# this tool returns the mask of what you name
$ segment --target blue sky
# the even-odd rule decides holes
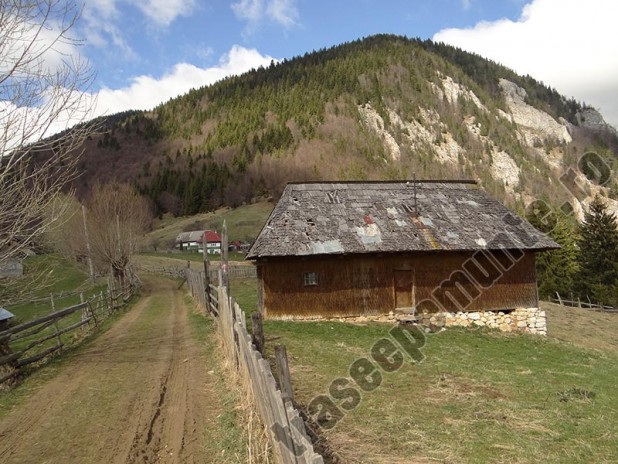
[[[85,40],[79,52],[89,59],[97,74],[93,90],[99,91],[97,112],[108,114],[128,109],[149,109],[192,88],[209,84],[230,74],[237,74],[263,64],[378,33],[391,33],[415,37],[438,39],[478,53],[503,63],[521,73],[527,73],[551,85],[561,92],[597,107],[611,124],[618,125],[618,34],[614,23],[618,16],[618,2],[613,0],[268,0],[87,0],[83,14],[75,33]]]

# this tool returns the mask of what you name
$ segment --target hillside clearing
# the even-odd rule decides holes
[[[152,231],[147,234],[145,242],[152,248],[153,239],[158,245],[157,249],[173,248],[173,243],[179,233],[184,231],[210,229],[221,231],[224,219],[226,221],[229,233],[229,240],[254,241],[273,208],[273,204],[266,201],[261,201],[233,209],[227,208],[222,208],[217,211],[184,217],[176,217],[166,216],[156,222]]]

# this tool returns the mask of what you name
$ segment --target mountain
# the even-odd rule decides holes
[[[582,174],[596,171],[577,165],[582,154],[614,170],[618,167],[618,135],[596,110],[562,95],[529,76],[521,76],[494,62],[447,45],[389,35],[378,35],[327,49],[316,51],[201,88],[169,101],[148,112],[128,112],[107,118],[105,131],[88,139],[80,166],[83,173],[76,186],[83,195],[95,181],[119,180],[136,184],[142,192],[151,197],[160,213],[189,214],[211,210],[222,205],[235,206],[261,196],[278,196],[288,180],[325,180],[433,178],[474,178],[493,195],[519,211],[537,198],[558,206],[568,203],[580,218],[583,205],[598,193],[606,197],[611,209],[618,212],[618,180],[612,175],[601,187]]]

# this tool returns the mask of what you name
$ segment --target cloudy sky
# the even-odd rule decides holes
[[[480,54],[545,82],[564,94],[600,109],[608,122],[618,127],[618,31],[615,21],[618,16],[618,0],[273,0],[88,0],[75,33],[85,40],[79,52],[89,59],[97,74],[93,89],[99,92],[97,112],[109,114],[128,109],[149,109],[192,88],[208,85],[230,74],[236,74],[271,62],[377,33],[390,33],[443,41]]]

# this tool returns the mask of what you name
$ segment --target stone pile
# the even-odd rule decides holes
[[[328,318],[316,316],[288,318],[296,320],[319,321],[336,320],[342,322],[364,323],[369,322],[394,323],[402,321],[416,322],[433,330],[450,327],[485,327],[499,330],[503,332],[521,332],[542,335],[547,335],[546,313],[538,308],[519,308],[509,311],[454,312],[426,313],[416,314],[416,317],[406,314],[396,314],[392,311],[388,314],[350,317],[340,317]]]
[[[547,335],[546,313],[538,308],[518,308],[511,311],[460,312],[425,313],[417,314],[417,318],[422,325],[441,327],[452,327],[456,326],[465,327],[486,327],[499,330],[505,332],[523,332],[542,335]]]

